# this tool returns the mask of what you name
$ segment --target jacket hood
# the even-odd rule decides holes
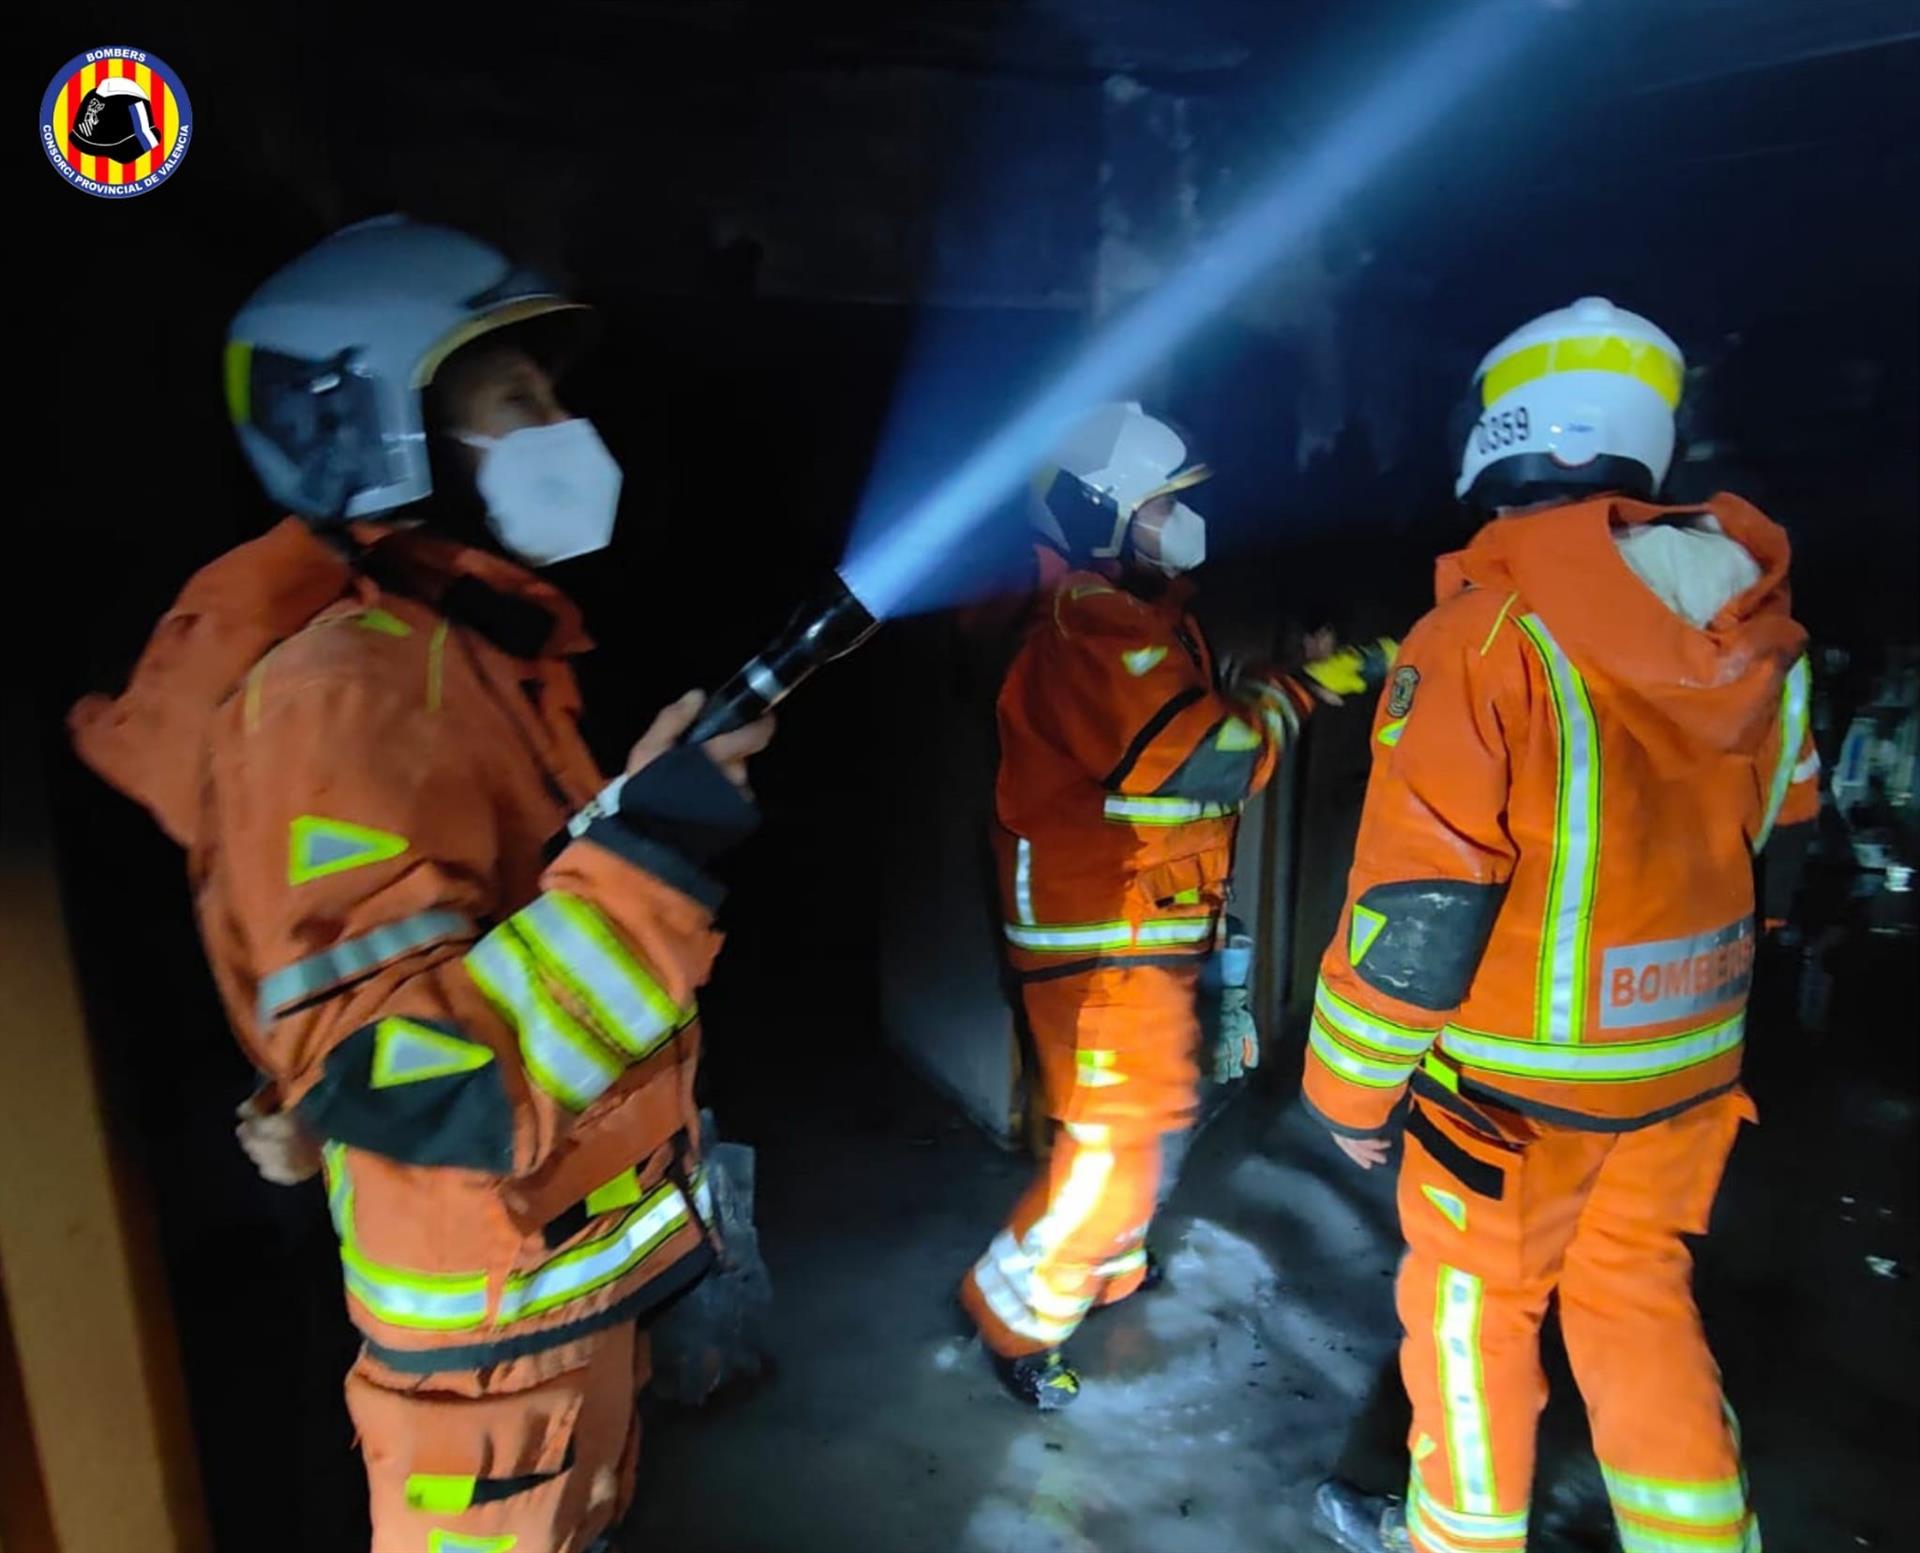
[[[78,756],[104,779],[149,809],[171,837],[190,849],[197,839],[205,752],[216,713],[269,651],[344,598],[374,603],[386,587],[460,617],[472,610],[495,618],[474,621],[484,635],[500,629],[523,657],[573,654],[589,647],[577,610],[564,595],[512,562],[418,528],[354,524],[355,560],[317,537],[304,522],[289,517],[263,536],[226,553],[195,575],[160,621],[121,696],[90,695],[75,706],[68,719]],[[502,620],[502,601],[519,612]]]
[[[1788,538],[1784,530],[1744,500],[1724,492],[1697,506],[1665,507],[1613,496],[1493,520],[1463,550],[1439,560],[1436,591],[1442,600],[1473,586],[1513,597],[1513,611],[1534,613],[1647,749],[1663,773],[1678,773],[1713,755],[1756,752],[1778,707],[1783,676],[1806,646],[1806,633],[1790,615]],[[1704,627],[1696,627],[1661,600],[1621,557],[1615,535],[1632,527],[1708,514],[1752,557],[1760,572],[1756,581],[1730,598]]]

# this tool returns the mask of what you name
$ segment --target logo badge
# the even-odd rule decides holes
[[[116,47],[91,50],[74,57],[55,76],[43,96],[41,116],[42,146],[52,166],[75,188],[100,198],[126,198],[150,192],[171,177],[189,148],[193,126],[191,104],[177,74],[155,56],[137,49]]]
[[[1391,677],[1387,710],[1389,717],[1405,717],[1413,704],[1420,678],[1418,669],[1411,665],[1402,665],[1395,670]]]

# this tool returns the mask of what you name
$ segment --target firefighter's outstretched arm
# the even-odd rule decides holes
[[[346,676],[315,678],[263,699],[223,775],[234,899],[259,977],[250,1049],[283,1098],[315,1134],[406,1163],[465,1167],[506,1176],[540,1166],[575,1121],[634,1066],[671,1055],[720,942],[710,924],[720,895],[704,870],[710,857],[751,831],[756,814],[745,792],[700,748],[668,748],[680,730],[636,749],[636,766],[573,820],[570,837],[523,906],[504,899],[495,799],[471,762],[478,739],[453,735],[442,722],[453,710],[426,708],[400,684]],[[741,761],[765,729],[740,734],[726,758]]]
[[[1498,601],[1469,595],[1428,615],[1408,637],[1375,717],[1373,765],[1345,906],[1316,984],[1303,1090],[1306,1104],[1337,1136],[1369,1140],[1383,1133],[1415,1070],[1472,983],[1518,854],[1505,825],[1508,782],[1507,738],[1526,711],[1515,630],[1498,622]]]

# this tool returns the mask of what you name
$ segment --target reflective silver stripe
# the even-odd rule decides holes
[[[1342,1076],[1364,1085],[1376,1088],[1393,1088],[1407,1082],[1416,1063],[1394,1064],[1373,1062],[1353,1054],[1315,1025],[1309,1029],[1309,1039],[1312,1049],[1326,1065]]]
[[[611,928],[590,905],[570,895],[557,892],[542,895],[510,920],[549,971],[577,990],[605,1031],[635,1060],[645,1057],[691,1017],[691,1011],[681,1009],[622,945]]]
[[[463,913],[431,909],[382,926],[355,938],[343,940],[325,950],[264,976],[257,988],[257,1019],[263,1027],[282,1011],[331,988],[364,975],[405,954],[444,939],[476,937],[477,928]]]
[[[324,1149],[329,1191],[329,1207],[339,1239],[344,1278],[348,1290],[379,1319],[389,1324],[427,1330],[460,1330],[480,1325],[486,1314],[487,1280],[484,1273],[440,1275],[419,1273],[378,1263],[361,1252],[355,1232],[352,1184],[341,1145],[329,1142]]]
[[[1107,820],[1142,825],[1171,826],[1226,817],[1238,813],[1240,806],[1236,804],[1215,803],[1172,797],[1110,795],[1103,800],[1103,815]]]
[[[1435,1321],[1435,1335],[1440,1383],[1445,1406],[1449,1461],[1457,1504],[1467,1515],[1490,1516],[1498,1513],[1491,1440],[1481,1352],[1482,1279],[1443,1264],[1438,1268]]]
[[[1132,940],[1131,926],[1126,921],[1069,927],[1041,927],[1022,924],[1005,924],[1006,937],[1018,947],[1044,952],[1130,947]]]
[[[1739,1477],[1695,1482],[1649,1478],[1620,1472],[1602,1464],[1603,1477],[1615,1509],[1698,1525],[1715,1525],[1744,1518],[1748,1506],[1743,1485]]]
[[[1031,925],[1035,922],[1031,893],[1032,850],[1030,841],[1024,837],[1019,837],[1016,845],[1015,884],[1016,910],[1021,924]]]
[[[1541,655],[1548,677],[1558,745],[1558,779],[1554,837],[1536,995],[1536,1036],[1545,1041],[1572,1043],[1581,1039],[1586,1013],[1591,930],[1600,836],[1601,757],[1596,721],[1584,680],[1538,616],[1528,614],[1517,622]]]
[[[1388,1053],[1406,1053],[1416,1057],[1424,1055],[1438,1035],[1438,1030],[1421,1031],[1370,1015],[1340,997],[1321,979],[1316,983],[1314,1007],[1336,1031],[1360,1044]]]
[[[1135,941],[1141,945],[1161,945],[1202,942],[1213,935],[1216,927],[1210,919],[1201,918],[1152,921],[1140,924]]]
[[[583,1110],[618,1078],[622,1066],[542,990],[530,953],[511,926],[504,924],[487,935],[465,958],[469,973],[491,1001],[517,1028],[522,1055],[529,1071],[540,1086],[573,1110]]]
[[[618,1279],[646,1258],[663,1240],[690,1221],[689,1204],[677,1186],[667,1184],[639,1203],[611,1234],[564,1253],[532,1273],[511,1278],[503,1294],[497,1321],[502,1325],[538,1315],[554,1307],[582,1297]]]
[[[1482,1069],[1519,1075],[1567,1081],[1640,1079],[1677,1071],[1705,1062],[1739,1046],[1744,1037],[1744,1013],[1713,1025],[1660,1040],[1630,1043],[1591,1044],[1574,1049],[1445,1027],[1438,1043],[1444,1052]]]
[[[1208,917],[1153,920],[1136,925],[1123,921],[1079,925],[1043,926],[1020,923],[1003,924],[1005,935],[1015,946],[1039,952],[1064,952],[1093,949],[1121,949],[1138,946],[1158,946],[1204,942],[1215,933],[1215,925]]]
[[[1143,1246],[1100,1265],[1096,1270],[1098,1275],[1109,1278],[1116,1278],[1146,1267],[1148,1262],[1147,1252]]]
[[[1416,1467],[1410,1481],[1407,1501],[1410,1507],[1417,1505],[1422,1515],[1435,1526],[1452,1535],[1484,1541],[1524,1539],[1528,1532],[1529,1512],[1525,1510],[1511,1514],[1467,1514],[1436,1503],[1426,1490]]]
[[[1806,738],[1809,714],[1810,669],[1803,655],[1791,668],[1782,689],[1781,716],[1781,741],[1763,822],[1752,843],[1753,852],[1758,853],[1767,843],[1794,777],[1794,770]]]
[[[1817,751],[1810,754],[1794,768],[1790,786],[1816,777],[1822,768]]]
[[[1623,1553],[1760,1553],[1757,1523],[1716,1535],[1694,1531],[1674,1532],[1643,1525],[1615,1517]]]

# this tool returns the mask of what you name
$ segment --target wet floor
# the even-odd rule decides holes
[[[756,1120],[765,1246],[778,1286],[778,1371],[750,1393],[698,1412],[660,1411],[648,1447],[631,1544],[748,1553],[923,1549],[973,1553],[1324,1553],[1306,1518],[1313,1484],[1335,1467],[1383,1488],[1402,1474],[1390,1275],[1397,1256],[1388,1174],[1352,1169],[1296,1107],[1246,1097],[1201,1139],[1156,1233],[1169,1267],[1165,1287],[1091,1319],[1070,1348],[1088,1383],[1076,1407],[1045,1418],[1004,1399],[951,1313],[951,1285],[1020,1189],[1027,1167],[948,1119],[902,1080],[894,1106],[824,1102]],[[1920,1452],[1920,1340],[1915,1321],[1917,1130],[1911,1063],[1867,1061],[1845,1037],[1767,1036],[1764,1009],[1751,1072],[1764,1123],[1741,1139],[1700,1265],[1701,1304],[1745,1428],[1753,1487],[1769,1548],[1819,1553],[1914,1547],[1905,1483]],[[1556,1553],[1610,1548],[1608,1520],[1572,1388],[1550,1355],[1558,1393],[1544,1421],[1533,1547]]]

